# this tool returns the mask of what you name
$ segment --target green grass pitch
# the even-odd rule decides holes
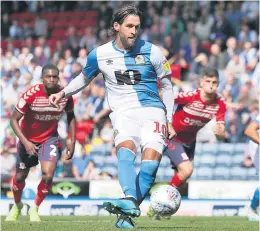
[[[147,217],[142,217],[135,219],[136,230],[164,231],[259,231],[259,222],[250,222],[244,217],[173,217],[172,220],[163,220],[159,221],[151,220]],[[15,223],[6,222],[4,221],[5,217],[1,217],[1,230],[4,231],[90,231],[113,230],[119,230],[114,225],[116,218],[115,216],[99,217],[90,216],[80,217],[73,216],[61,217],[56,216],[48,217],[42,216],[42,223],[30,223],[27,217],[20,217],[19,221]]]

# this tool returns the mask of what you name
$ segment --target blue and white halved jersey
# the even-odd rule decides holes
[[[108,104],[112,111],[119,110],[123,110],[131,108],[146,107],[156,107],[165,109],[165,106],[160,98],[157,83],[157,78],[161,78],[167,75],[171,74],[170,66],[160,49],[160,48],[150,43],[143,40],[137,40],[135,45],[131,51],[124,51],[117,48],[114,41],[109,42],[93,50],[89,53],[87,63],[82,72],[88,79],[92,79],[100,72],[103,74],[105,81]]]

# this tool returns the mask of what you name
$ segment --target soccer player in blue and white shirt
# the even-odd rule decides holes
[[[113,15],[111,30],[115,34],[115,39],[91,51],[88,57],[87,64],[83,69],[81,74],[71,81],[68,86],[58,93],[50,96],[49,100],[52,105],[56,106],[60,99],[76,93],[88,85],[93,78],[100,72],[104,75],[107,98],[109,106],[112,111],[110,115],[114,131],[114,136],[118,159],[118,175],[120,184],[125,195],[125,198],[116,200],[115,202],[105,202],[103,207],[110,212],[121,215],[115,225],[120,228],[133,228],[134,226],[130,217],[136,217],[140,216],[140,211],[139,206],[149,191],[153,183],[165,145],[166,138],[171,139],[175,134],[171,124],[174,99],[172,84],[170,78],[171,72],[169,64],[158,47],[148,42],[138,39],[138,35],[140,30],[140,23],[141,13],[134,5],[129,5],[121,8]],[[138,147],[142,149],[142,161],[139,174],[137,176],[134,164]],[[159,78],[162,91],[162,101],[159,95],[157,84]]]
[[[251,139],[249,142],[249,153],[256,169],[256,172],[259,176],[260,157],[259,159],[260,154],[259,151],[260,138],[259,134],[260,124],[260,115],[258,115],[258,117],[249,124],[245,130],[245,135],[249,137]],[[259,221],[260,219],[258,212],[257,214],[257,209],[259,206],[259,196],[260,192],[258,187],[255,191],[253,198],[251,202],[250,207],[248,213],[248,219],[251,221]]]

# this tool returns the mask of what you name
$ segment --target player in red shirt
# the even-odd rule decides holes
[[[16,173],[13,179],[13,185],[12,189],[14,197],[15,203],[8,215],[5,221],[16,221],[24,204],[21,201],[22,192],[25,185],[25,180],[27,177],[31,167],[36,166],[40,161],[42,173],[42,179],[38,186],[38,190],[35,200],[35,206],[30,208],[28,212],[30,216],[30,221],[40,221],[40,218],[38,214],[38,208],[47,195],[52,185],[52,181],[60,154],[58,133],[57,129],[59,120],[63,113],[66,112],[69,129],[71,136],[71,142],[66,157],[67,160],[72,158],[74,151],[75,142],[76,122],[73,110],[73,97],[65,98],[59,103],[59,107],[55,108],[49,105],[48,99],[49,95],[60,91],[61,87],[58,85],[59,77],[59,71],[57,67],[51,64],[46,64],[42,70],[42,78],[43,84],[38,84],[33,86],[22,95],[11,117],[11,125],[19,140],[17,147],[19,159],[17,164]]]
[[[225,133],[225,118],[226,108],[224,100],[217,93],[217,89],[219,82],[219,75],[216,69],[207,67],[204,71],[202,78],[200,80],[200,88],[190,92],[179,92],[175,98],[175,104],[177,108],[173,114],[172,126],[176,133],[173,139],[167,141],[168,146],[164,153],[169,157],[172,167],[177,170],[170,183],[173,187],[177,188],[181,185],[192,175],[193,169],[192,161],[194,158],[197,132],[203,127],[212,119],[216,116],[216,126],[214,130],[215,137],[220,140],[224,139]],[[155,214],[150,206],[148,213],[149,217],[155,216],[155,219],[160,219],[160,216]]]
[[[200,88],[190,92],[180,92],[175,98],[175,103],[178,107],[173,115],[173,120],[172,124],[176,134],[172,140],[168,140],[168,147],[165,153],[170,159],[173,168],[177,169],[177,173],[173,177],[169,184],[177,188],[192,175],[193,169],[192,161],[194,156],[197,132],[203,127],[212,119],[216,116],[216,126],[214,130],[215,137],[220,140],[224,139],[225,133],[225,118],[226,108],[224,100],[217,93],[217,89],[219,82],[219,75],[216,69],[207,67],[204,71],[203,75],[200,81]]]

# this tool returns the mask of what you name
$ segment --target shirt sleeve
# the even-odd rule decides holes
[[[29,106],[33,101],[35,98],[36,93],[40,90],[39,85],[35,85],[22,94],[21,99],[20,97],[19,101],[16,106],[16,110],[23,114],[26,114],[27,111]]]
[[[151,55],[150,59],[156,72],[158,78],[161,78],[168,75],[171,75],[171,69],[169,63],[158,46],[152,45],[151,50]]]
[[[226,105],[223,99],[221,99],[219,103],[219,109],[216,115],[216,123],[225,123],[225,117],[226,109]]]
[[[72,96],[69,96],[68,99],[65,109],[66,112],[70,112],[73,111],[74,107],[74,104]]]
[[[100,71],[98,66],[97,55],[97,49],[92,50],[89,54],[88,54],[86,66],[83,68],[82,72],[86,77],[87,79],[91,79],[95,77]]]
[[[198,92],[196,89],[195,91],[185,92],[178,92],[180,93],[176,94],[174,100],[175,98],[175,104],[179,104],[179,105],[183,104],[187,104],[193,101],[194,95],[195,97],[198,93]]]

